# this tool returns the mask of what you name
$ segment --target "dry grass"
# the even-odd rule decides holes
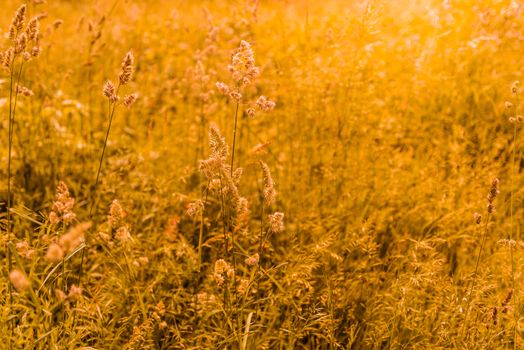
[[[522,143],[523,107],[518,79],[523,79],[524,4],[509,0],[433,1],[211,1],[45,1],[30,0],[22,11],[20,0],[3,2],[0,88],[1,214],[0,349],[461,349],[518,349],[524,346],[524,275]]]

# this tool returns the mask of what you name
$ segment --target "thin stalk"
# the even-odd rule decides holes
[[[230,176],[233,177],[234,161],[235,153],[236,139],[238,120],[238,115],[240,102],[237,102],[235,112],[235,118],[233,134],[233,138],[232,151],[230,171]],[[232,242],[231,249],[233,268],[233,288],[235,288],[236,282],[236,260],[234,244],[234,227],[231,231],[231,238]],[[230,210],[229,221],[231,221],[231,208]]]
[[[484,226],[482,231],[481,244],[478,255],[476,261],[473,281],[471,283],[470,288],[467,295],[468,297],[468,304],[462,329],[462,333],[463,335],[467,325],[467,319],[469,314],[471,302],[470,297],[474,288],[479,265],[481,257],[485,244],[487,236],[487,230],[488,226],[491,216],[492,215],[488,212]]]
[[[512,160],[511,166],[510,195],[510,240],[513,240],[513,196],[513,191],[515,172],[516,146],[516,139],[517,127],[515,122],[514,124],[513,137]],[[510,244],[510,252],[512,267],[511,273],[512,281],[512,288],[515,289],[515,269],[513,249],[513,244]]]
[[[7,238],[5,246],[5,250],[7,251],[8,259],[7,258],[8,269],[8,273],[10,273],[12,266],[12,259],[11,250],[9,249],[9,245],[11,241],[10,229],[11,223],[10,206],[11,208],[11,162],[12,140],[11,136],[12,130],[12,100],[13,84],[14,72],[13,70],[16,57],[16,55],[11,62],[10,77],[9,105],[8,136],[8,176],[7,185],[8,189],[7,208]],[[9,309],[12,310],[13,300],[12,292],[13,292],[11,283],[8,283],[9,305],[10,305]],[[14,334],[14,319],[9,325],[11,332],[11,336],[9,339],[9,348],[12,349],[11,341]]]
[[[222,190],[223,186],[222,181],[222,177],[220,177],[220,186],[221,202],[221,206],[223,225],[224,245],[224,256],[228,256],[228,242],[226,226],[225,209],[225,205],[223,192]]]
[[[515,310],[518,310],[518,306],[517,293],[515,289],[515,269],[514,252],[513,241],[514,237],[513,226],[513,193],[515,173],[516,147],[517,126],[515,121],[514,125],[513,134],[512,161],[511,166],[510,194],[510,248],[511,268],[511,272],[512,286],[514,297]],[[516,349],[517,339],[517,333],[516,324],[518,317],[515,311],[515,323],[513,328],[514,344],[514,349]]]
[[[18,94],[18,89],[21,77],[23,66],[23,62],[21,63],[16,80],[14,103],[13,100],[14,71],[16,56],[14,56],[11,63],[10,76],[9,108],[8,144],[8,187],[7,210],[7,237],[6,248],[8,255],[8,274],[12,268],[12,254],[10,249],[7,249],[8,245],[11,244],[11,200],[12,194],[11,183],[12,171],[11,170],[12,158],[13,132]],[[8,289],[9,295],[10,309],[12,309],[13,299],[13,291],[10,283]],[[14,328],[11,326],[11,332],[14,332]]]
[[[108,129],[107,127],[105,138],[101,155],[99,162],[96,179],[94,188],[93,199],[92,205],[90,211],[90,216],[91,216],[94,205],[94,204],[96,197],[97,188],[98,188],[100,174],[107,145],[108,138],[110,131],[115,111],[116,107],[116,102],[112,104],[112,109],[110,113],[109,118]],[[118,91],[120,87],[120,83],[116,90],[116,94],[118,94]],[[111,110],[111,103],[110,101],[109,107]]]
[[[237,102],[236,107],[235,115],[235,119],[233,135],[232,153],[231,162],[231,167],[230,171],[231,177],[233,174],[233,170],[235,153],[236,137],[238,120],[239,102]]]
[[[484,227],[482,237],[481,245],[478,256],[477,257],[475,268],[475,276],[477,275],[478,271],[479,263],[481,258],[482,252],[484,248],[487,236],[487,230],[491,215],[492,214],[488,213]],[[471,289],[473,288],[474,284],[474,282],[471,287],[470,292],[471,294]]]
[[[114,115],[116,108],[116,102],[109,101],[108,109],[109,119],[108,127],[106,133],[102,150],[101,156],[99,162],[95,184],[93,192],[93,196],[89,213],[89,217],[92,218],[92,214],[96,201],[96,197],[99,180],[102,166],[108,139]],[[84,271],[83,266],[87,248],[87,236],[86,238],[86,249],[82,250],[80,269],[79,273],[78,282],[79,286],[80,286]],[[117,96],[120,87],[120,83],[119,83],[116,90]]]
[[[260,276],[260,275],[262,259],[262,253],[264,237],[264,200],[262,199],[261,207],[260,226],[260,234],[258,251],[259,259],[257,267],[258,273],[256,274]],[[257,293],[260,293],[260,278],[257,278]],[[257,304],[257,310],[256,315],[258,315],[260,310],[260,304]]]
[[[199,233],[198,249],[199,261],[199,271],[200,273],[202,262],[202,245],[203,241],[204,221],[205,208],[206,206],[208,197],[209,187],[211,180],[208,180],[208,183],[206,187],[205,193],[205,197],[202,209],[201,210],[201,219]]]

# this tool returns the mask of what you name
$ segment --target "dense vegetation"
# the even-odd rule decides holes
[[[0,210],[1,214],[0,349],[412,349],[435,348],[491,349],[523,347],[524,332],[523,219],[522,130],[524,115],[519,82],[523,75],[524,5],[512,0],[424,1],[274,1],[124,1],[4,1],[0,25],[3,34],[0,47]]]

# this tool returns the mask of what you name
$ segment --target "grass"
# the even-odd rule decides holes
[[[0,257],[0,349],[449,349],[520,349],[523,345],[523,252],[522,106],[520,102],[523,60],[521,52],[524,5],[508,0],[459,1],[191,1],[27,1],[21,15],[22,0],[5,2],[0,26],[5,34],[0,41],[0,132],[1,172],[0,195]]]

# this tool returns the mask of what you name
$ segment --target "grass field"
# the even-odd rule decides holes
[[[27,0],[5,0],[0,21],[0,117],[0,349],[523,349],[524,341],[524,239],[523,115],[519,79],[524,79],[524,4],[514,0],[320,0],[192,0]]]

